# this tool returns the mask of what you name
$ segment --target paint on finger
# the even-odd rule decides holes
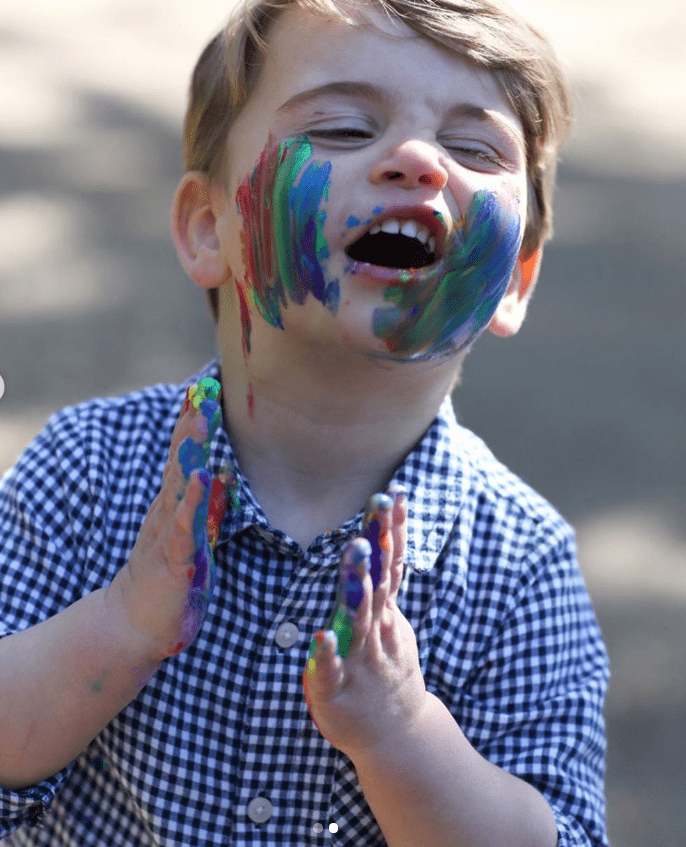
[[[209,399],[215,401],[218,399],[221,390],[221,386],[219,382],[213,378],[209,377],[205,377],[196,384],[189,387],[189,398],[195,410],[199,410],[202,402]]]
[[[326,629],[336,633],[338,644],[338,655],[344,658],[348,655],[354,634],[353,626],[355,613],[362,601],[363,595],[363,580],[369,567],[370,556],[372,551],[368,541],[362,538],[357,538],[345,547],[341,560],[341,574],[336,606]],[[355,608],[354,603],[359,600],[358,604]],[[348,604],[350,599],[353,605]]]
[[[407,500],[407,491],[406,487],[399,483],[392,483],[388,488],[386,494],[397,503],[403,500]]]
[[[178,454],[178,458],[184,478],[188,480],[193,471],[204,466],[206,461],[204,445],[189,437],[183,441],[179,448]]]
[[[372,579],[373,590],[376,590],[381,580],[382,560],[383,552],[390,552],[390,539],[381,516],[385,512],[390,512],[393,506],[393,500],[385,494],[375,494],[369,501],[363,519],[363,536],[371,544],[370,571]]]
[[[351,572],[347,578],[345,589],[345,602],[346,608],[353,612],[357,612],[361,604],[364,594],[363,581],[357,573]]]

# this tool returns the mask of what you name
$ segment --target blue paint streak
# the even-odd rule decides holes
[[[395,304],[394,308],[376,309],[373,318],[373,331],[376,336],[383,339],[391,355],[414,361],[432,359],[453,355],[468,347],[487,326],[506,290],[517,259],[521,242],[521,220],[517,211],[499,203],[497,196],[485,190],[475,194],[466,216],[463,230],[456,232],[447,254],[432,268],[418,273],[411,285],[402,284],[389,286],[385,293],[385,299]]]
[[[364,594],[362,579],[354,572],[352,572],[348,575],[345,590],[345,603],[347,608],[353,611],[357,611],[362,601]]]
[[[377,519],[372,519],[364,532],[364,538],[371,544],[370,569],[369,567],[373,588],[375,591],[381,579],[381,560],[382,552],[379,543],[379,534],[381,526]]]
[[[278,251],[279,277],[275,284],[276,291],[280,292],[283,306],[287,306],[286,295],[294,303],[303,304],[310,293],[335,315],[338,308],[340,297],[338,280],[327,281],[321,264],[331,255],[322,233],[327,213],[320,207],[328,198],[329,179],[332,167],[331,162],[310,161],[296,172],[284,198],[282,191],[275,191],[274,202],[275,214],[288,219],[288,226],[280,229],[291,233],[290,243],[281,246],[282,251]],[[296,164],[303,158],[311,155],[311,147],[306,139],[294,139],[285,143],[288,147],[292,146]]]

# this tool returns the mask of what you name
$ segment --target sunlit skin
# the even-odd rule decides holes
[[[303,660],[303,687],[310,715],[324,737],[354,762],[363,791],[390,845],[453,844],[457,827],[466,835],[459,843],[509,843],[512,824],[528,846],[555,844],[554,823],[548,804],[531,787],[479,758],[439,699],[424,689],[415,634],[396,602],[402,578],[412,494],[388,489],[395,470],[433,421],[467,349],[485,327],[503,338],[519,331],[537,276],[542,250],[524,256],[519,250],[527,214],[526,154],[521,122],[495,77],[461,57],[420,38],[404,26],[367,9],[373,27],[358,28],[292,7],[281,14],[270,33],[268,54],[248,101],[233,123],[226,143],[226,169],[211,183],[203,173],[186,173],[176,192],[171,226],[182,266],[201,288],[218,288],[223,414],[241,469],[269,521],[306,549],[316,537],[342,524],[367,504],[362,538],[341,552],[340,585]],[[417,273],[401,271],[384,276],[351,259],[345,251],[369,229],[372,219],[402,207],[443,222],[445,236],[435,265]],[[437,783],[426,761],[422,770],[428,806],[415,808],[406,795],[384,792],[375,775],[378,762],[426,759],[426,741],[437,741],[451,773],[462,780],[457,794],[444,773]],[[440,837],[434,837],[434,802],[448,810]],[[411,836],[394,823],[412,804]]]
[[[220,316],[217,333],[222,365],[222,409],[242,470],[269,520],[306,548],[317,535],[342,524],[374,496],[365,529],[374,552],[367,564],[350,550],[342,551],[340,590],[325,610],[302,671],[311,718],[328,741],[355,761],[371,748],[401,737],[433,708],[424,686],[413,629],[396,604],[405,555],[408,496],[387,488],[395,469],[431,423],[450,388],[455,367],[475,336],[461,334],[460,308],[501,337],[516,333],[523,320],[541,256],[518,253],[526,215],[525,149],[521,124],[501,87],[489,73],[382,18],[373,18],[380,29],[358,29],[293,8],[282,15],[271,34],[268,56],[254,92],[233,125],[227,143],[227,171],[212,185],[202,174],[187,174],[177,190],[172,225],[181,262],[198,285],[219,289]],[[446,227],[444,253],[436,267],[383,284],[345,253],[381,211],[401,207],[423,208],[440,216]],[[291,232],[289,194],[310,167],[326,178],[326,192],[307,204],[321,249],[312,249],[319,266],[303,274],[280,264],[292,248],[282,245],[280,256],[264,232]],[[487,310],[481,285],[492,282],[475,253],[456,273],[480,278],[467,307],[453,273],[480,238],[499,271]],[[412,326],[404,326],[392,310],[407,313],[415,309]],[[259,163],[278,162],[263,181]],[[447,280],[455,289],[455,311],[444,288]],[[265,190],[252,198],[246,188],[260,183]],[[280,161],[287,177],[277,190]],[[303,156],[290,168],[287,156]],[[348,642],[340,655],[338,643],[343,636]]]
[[[460,220],[453,222],[440,242],[440,257],[427,267],[394,274],[398,277],[393,283],[378,279],[385,300],[395,304],[394,308],[376,308],[372,318],[372,333],[385,344],[385,353],[368,354],[398,361],[432,360],[451,357],[468,347],[488,324],[507,287],[521,246],[522,225],[517,206],[500,200],[486,187],[475,193]],[[244,336],[244,354],[250,351],[251,322],[246,304],[249,299],[262,318],[274,327],[283,328],[283,312],[291,305],[303,305],[308,297],[317,299],[336,316],[340,305],[340,285],[337,277],[331,278],[328,266],[331,253],[324,237],[332,167],[330,160],[319,161],[313,154],[313,145],[305,135],[268,144],[253,171],[240,185],[235,196],[242,216],[243,259],[246,270],[243,282],[237,281]],[[366,275],[365,263],[351,259],[345,269],[349,275]],[[347,226],[359,226],[361,222],[356,216],[349,216]],[[371,211],[378,217],[385,210],[380,206]],[[443,223],[443,216],[436,208],[434,216]]]

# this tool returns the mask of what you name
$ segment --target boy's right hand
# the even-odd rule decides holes
[[[163,476],[161,490],[152,502],[126,566],[119,571],[107,590],[107,604],[114,604],[116,612],[140,644],[149,659],[155,664],[184,650],[196,637],[205,615],[214,584],[214,567],[213,546],[208,539],[207,526],[211,500],[216,526],[221,523],[226,503],[225,485],[229,474],[214,483],[205,467],[212,438],[221,420],[221,407],[217,401],[220,387],[217,381],[206,379],[189,389],[172,436],[170,452]]]

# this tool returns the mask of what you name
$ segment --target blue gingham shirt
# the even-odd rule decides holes
[[[251,847],[379,847],[386,842],[366,802],[350,760],[320,736],[309,716],[300,683],[312,632],[324,626],[334,606],[342,547],[361,531],[362,510],[340,528],[318,537],[307,550],[269,524],[238,468],[240,508],[226,513],[216,551],[217,587],[199,636],[186,651],[164,662],[157,674],[72,763],[45,781],[20,791],[0,790],[0,845],[50,845],[64,847],[128,847],[213,845]],[[533,784],[548,800],[558,823],[559,847],[606,846],[603,780],[605,740],[602,707],[609,672],[606,652],[577,562],[573,532],[557,511],[496,460],[481,440],[457,424],[448,396],[434,422],[393,475],[409,492],[409,534],[405,575],[397,603],[415,630],[426,687],[444,702],[471,743],[490,761]],[[128,558],[150,504],[160,487],[172,433],[187,386],[205,376],[221,377],[217,360],[183,385],[157,385],[120,398],[98,399],[57,412],[0,485],[0,637],[40,623],[112,579]],[[208,467],[215,474],[223,463],[236,464],[227,432],[221,426],[214,437]]]

